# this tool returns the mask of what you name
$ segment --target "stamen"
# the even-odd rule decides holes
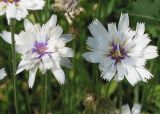
[[[121,56],[119,44],[117,43],[118,55]]]
[[[111,53],[106,56],[111,56],[112,59],[115,60],[115,64],[119,63],[117,62],[121,62],[121,60],[125,58],[126,54],[124,49],[122,48],[121,47],[117,42],[116,44],[114,43],[113,42],[111,46],[112,48],[110,52]]]
[[[34,47],[32,49],[32,53],[36,53],[40,56],[37,58],[40,58],[46,54],[50,52],[47,52],[48,47],[47,49],[47,43],[37,42],[37,40],[34,44]]]

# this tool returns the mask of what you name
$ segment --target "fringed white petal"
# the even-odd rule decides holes
[[[4,79],[7,75],[7,74],[4,68],[3,68],[1,69],[0,70],[0,80]]]
[[[51,70],[57,80],[60,84],[64,84],[65,80],[65,76],[64,71],[60,68],[58,68],[54,69],[56,68],[51,68]]]
[[[0,15],[4,15],[6,12],[6,8],[7,4],[6,3],[2,1],[1,3],[0,1]]]
[[[29,88],[32,88],[34,84],[37,70],[38,70],[38,67],[37,66],[33,67],[33,68],[29,70],[29,78],[28,85],[29,83]]]
[[[121,110],[121,114],[131,114],[131,113],[128,103],[127,105],[123,105]]]
[[[102,60],[103,56],[103,55],[98,52],[88,52],[83,54],[83,58],[84,58],[88,61],[92,63],[98,63]]]
[[[90,27],[88,27],[92,35],[96,38],[104,38],[105,39],[108,35],[108,33],[106,29],[105,28],[98,19],[96,19],[88,26]]]
[[[118,26],[118,31],[123,33],[127,32],[127,31],[129,27],[129,19],[128,14],[121,14],[121,15]]]
[[[132,109],[132,114],[140,114],[141,109],[141,105],[136,103],[135,103]]]
[[[20,5],[24,6],[26,9],[33,10],[38,10],[43,9],[43,8],[45,4],[44,0],[21,0],[20,3]]]
[[[147,59],[152,59],[157,57],[158,55],[158,50],[156,46],[147,46],[144,50],[143,54],[144,52],[144,58]]]

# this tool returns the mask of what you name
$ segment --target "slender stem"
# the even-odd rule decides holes
[[[26,114],[31,114],[31,110],[30,101],[29,91],[25,91],[25,97],[26,109],[28,113]],[[28,77],[29,74],[26,72],[25,73],[25,77]]]
[[[48,83],[47,76],[46,74],[44,77],[43,90],[44,90],[43,93],[43,103],[42,110],[42,114],[46,114],[46,110],[47,102],[47,93],[48,85],[47,81]]]
[[[110,88],[112,82],[110,80],[107,84],[106,97],[109,98],[109,94]]]
[[[93,91],[97,93],[96,88],[98,88],[98,94],[99,94],[99,91],[101,88],[99,88],[98,80],[96,76],[97,76],[97,73],[98,71],[97,71],[96,65],[94,64],[92,65],[92,89],[93,89]],[[98,11],[97,14],[96,14],[98,18],[100,19],[100,16],[101,16],[101,6],[103,5],[101,4],[102,0],[99,0],[99,9]],[[97,86],[98,86],[98,87]]]
[[[65,114],[66,111],[64,107],[65,107],[65,99],[62,99],[61,112],[62,110],[61,114]],[[65,88],[63,85],[61,88],[61,98],[65,98],[62,96],[66,96],[66,92],[65,90],[64,92]]]
[[[137,103],[139,102],[139,86],[137,84],[134,89],[134,102]]]
[[[93,63],[92,70],[92,88],[95,93],[96,91],[96,77],[95,73],[96,69],[94,64]]]
[[[10,107],[9,109],[10,105],[10,96],[9,92],[10,90],[9,85],[9,81],[7,81],[7,94],[8,92],[7,97],[7,105],[8,107],[7,114],[10,114],[10,109],[9,111]]]
[[[122,82],[119,82],[119,91],[118,89],[119,95],[119,108],[121,111],[122,103],[122,97],[123,99],[122,92]]]
[[[31,113],[30,100],[29,95],[27,90],[26,93],[26,101],[28,110],[28,114],[32,114]]]
[[[67,95],[68,105],[68,114],[71,114],[71,96],[70,98],[71,94],[70,88],[71,89],[70,83],[71,85],[69,73],[67,70],[66,73],[68,76],[68,78],[67,83],[68,81],[67,86],[67,93],[68,97]]]
[[[47,75],[44,76],[43,89],[43,95],[42,99],[43,97],[42,102],[43,100],[42,107],[42,112],[40,113],[45,114],[46,114],[47,100],[47,96],[48,82]],[[47,21],[48,17],[48,12],[49,0],[44,0],[46,1],[45,5],[45,9],[44,14],[45,12],[44,17],[45,15],[44,20]]]
[[[146,102],[145,100],[147,100],[146,97],[147,99],[147,94],[149,90],[150,86],[151,85],[146,85],[143,90],[141,103],[142,107],[142,110]],[[152,81],[151,83],[153,83]]]
[[[11,23],[10,27],[11,31],[12,45],[11,44],[12,56],[12,71],[13,75],[12,73],[13,77],[13,81],[14,95],[14,102],[16,114],[18,114],[18,110],[17,95],[17,90],[16,85],[17,87],[16,76],[16,59],[15,44],[15,34],[14,36],[15,32],[15,28],[16,20],[15,19],[11,19]]]
[[[102,4],[103,0],[99,0],[99,7],[98,18],[101,19],[101,13],[103,5],[103,2]]]
[[[76,105],[77,98],[76,100],[77,87],[75,74],[76,70],[75,64],[76,60],[75,56],[74,56],[72,61],[73,65],[73,82],[74,86],[73,84],[74,91],[73,98],[74,98],[74,102],[72,103],[76,104],[72,106],[74,106],[73,109],[73,114],[77,114]],[[73,49],[76,54],[76,42],[74,39],[72,46]]]
[[[45,14],[44,20],[47,21],[48,17],[49,5],[49,0],[46,0],[46,1],[45,5],[46,3],[45,8],[44,10]]]

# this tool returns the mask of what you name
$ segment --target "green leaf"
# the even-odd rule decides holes
[[[131,3],[131,7],[130,5],[127,11],[131,14],[129,15],[132,15],[138,17],[144,18],[150,20],[160,22],[160,10],[159,3],[160,5],[160,0],[138,0],[136,1],[135,1]]]

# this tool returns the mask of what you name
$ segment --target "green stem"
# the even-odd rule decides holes
[[[119,91],[118,89],[119,95],[119,108],[121,111],[122,103],[122,97],[123,99],[122,92],[122,82],[119,82]]]
[[[138,103],[139,101],[139,86],[137,84],[134,89],[134,99],[135,103]]]
[[[28,110],[28,114],[32,114],[31,113],[30,100],[28,92],[26,90],[26,101]]]
[[[98,14],[98,18],[101,19],[101,13],[103,5],[102,1],[103,2],[102,0],[99,0],[99,9]]]
[[[68,96],[68,106],[69,104],[68,109],[68,114],[71,114],[71,91],[70,90],[71,88],[70,83],[71,85],[70,78],[68,70],[66,74],[68,75],[68,81],[67,86],[68,94],[67,92]]]
[[[62,113],[60,114],[65,114],[66,111],[64,107],[65,107],[65,99],[62,99],[62,103],[61,108]],[[61,88],[61,98],[65,98],[63,97],[66,96],[65,87],[63,85]],[[53,111],[53,113],[54,113],[54,112]]]
[[[49,5],[49,0],[44,0],[46,1],[45,5],[46,3],[45,8],[44,10],[45,14],[44,20],[47,21],[48,17]]]
[[[110,87],[112,82],[110,80],[107,84],[106,95],[107,98],[109,98]]]
[[[92,70],[92,88],[95,93],[96,91],[96,75],[95,74],[96,68],[94,67],[96,67],[93,63]]]
[[[97,74],[98,76],[98,72],[97,67],[94,63],[92,66],[92,88],[93,92],[94,92],[99,95],[100,95],[101,87],[99,80]],[[101,14],[102,0],[99,0],[99,9],[97,13],[96,14],[96,15],[100,20]]]
[[[14,102],[16,114],[18,114],[18,110],[17,95],[17,90],[16,85],[17,87],[16,76],[16,59],[15,44],[15,28],[16,20],[15,19],[11,19],[10,30],[11,28],[11,35],[12,43],[11,47],[12,53],[12,71],[13,75],[12,73],[13,77],[13,81],[14,95]]]
[[[47,100],[47,96],[48,82],[47,75],[44,76],[43,89],[43,97],[41,98],[43,98],[42,102],[43,100],[42,107],[42,112],[40,113],[45,114],[46,114]],[[48,17],[48,12],[49,0],[44,0],[46,1],[45,5],[45,9],[44,14],[45,12],[44,16],[45,14],[44,20],[47,21]]]
[[[146,97],[147,99],[147,94],[151,86],[152,85],[146,85],[143,90],[141,103],[142,107],[142,110],[145,104],[146,104],[146,99],[147,101]],[[152,81],[151,83],[153,83]]]
[[[43,90],[43,103],[42,110],[42,114],[46,114],[46,110],[47,102],[47,91],[48,87],[47,80],[48,82],[47,77],[47,75],[44,76]]]
[[[76,77],[75,78],[76,70],[75,64],[76,62],[76,57],[74,56],[72,61],[73,63],[73,78],[74,82],[73,80],[74,88],[74,103],[75,105],[72,106],[74,106],[73,109],[73,114],[77,114],[78,113],[76,109],[76,102],[77,100],[76,96],[77,90]],[[74,39],[72,46],[74,50],[75,54],[76,52],[76,42]]]

